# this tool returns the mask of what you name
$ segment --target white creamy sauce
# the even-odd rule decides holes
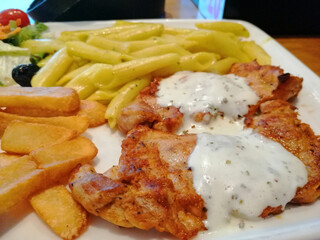
[[[236,130],[243,129],[243,123],[237,120],[248,112],[248,105],[252,105],[256,104],[259,98],[255,93],[248,85],[245,78],[239,77],[232,74],[222,75],[212,73],[196,72],[182,71],[162,80],[159,85],[157,95],[157,101],[160,106],[176,106],[184,115],[184,123],[178,133],[187,132],[207,132],[216,133],[228,131],[231,132],[229,128]],[[204,121],[196,123],[193,118],[196,113],[211,113],[211,118],[204,118]],[[223,112],[223,118],[221,115]]]
[[[183,71],[161,81],[158,88],[157,97],[158,104],[163,107],[172,106],[179,108],[184,115],[183,124],[176,134],[197,133],[197,143],[193,152],[189,157],[188,164],[192,169],[194,185],[197,192],[204,200],[208,210],[206,224],[207,230],[200,235],[211,235],[229,227],[234,223],[234,219],[239,219],[241,227],[247,221],[255,221],[267,206],[284,208],[294,196],[298,187],[304,186],[307,182],[307,173],[306,168],[302,162],[278,143],[268,139],[250,129],[244,129],[243,117],[248,111],[250,105],[256,104],[259,98],[248,85],[245,79],[231,74],[225,75],[220,75],[209,73]],[[201,122],[196,122],[194,116],[198,113],[207,113]]]
[[[267,206],[275,207],[280,206],[284,207],[294,196],[298,187],[304,186],[307,181],[307,172],[303,163],[291,153],[287,151],[278,143],[268,139],[257,133],[255,133],[251,130],[245,130],[231,136],[229,135],[215,135],[203,133],[197,135],[197,144],[188,161],[188,165],[192,168],[193,174],[194,186],[198,194],[201,195],[205,202],[208,210],[206,223],[209,233],[224,225],[227,225],[231,217],[237,217],[243,219],[256,220]]]

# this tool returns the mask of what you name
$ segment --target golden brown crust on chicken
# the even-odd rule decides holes
[[[254,129],[261,134],[279,143],[290,152],[300,159],[306,166],[308,173],[308,183],[303,187],[298,189],[292,203],[310,203],[315,201],[320,195],[320,142],[318,137],[314,133],[308,124],[301,123],[297,116],[299,115],[295,112],[295,108],[285,101],[279,100],[272,100],[261,104],[260,109],[261,113],[255,116],[247,117],[245,121],[246,122],[246,126]]]
[[[255,61],[248,63],[234,63],[229,72],[241,77],[245,77],[249,85],[255,92],[260,98],[262,102],[266,100],[277,99],[288,100],[294,97],[298,94],[302,87],[302,80],[304,79],[292,75],[288,73],[284,73],[284,70],[278,67],[269,65],[260,65]]]
[[[131,131],[122,144],[122,154],[119,161],[119,165],[112,168],[104,175],[95,173],[93,167],[85,165],[76,170],[70,180],[70,187],[75,198],[90,212],[118,225],[125,227],[136,227],[144,230],[155,228],[159,231],[166,231],[181,239],[188,239],[194,236],[200,231],[205,230],[203,222],[206,217],[206,210],[204,201],[196,192],[193,186],[192,172],[187,165],[187,161],[196,143],[196,135],[179,136],[149,129],[143,125]]]
[[[182,123],[183,114],[176,108],[171,106],[169,107],[161,107],[157,104],[157,100],[155,96],[157,91],[160,79],[155,79],[150,85],[140,92],[137,98],[131,103],[126,107],[122,109],[120,117],[118,119],[118,128],[125,134],[135,127],[139,125],[145,125],[153,128],[154,129],[166,132],[175,132],[179,128]]]

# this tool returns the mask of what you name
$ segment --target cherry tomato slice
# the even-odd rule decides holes
[[[10,20],[16,20],[20,18],[21,20],[21,25],[19,26],[23,27],[29,25],[30,23],[28,16],[26,13],[18,9],[8,9],[6,10],[2,10],[4,11],[0,12],[0,24],[4,26],[8,25]]]

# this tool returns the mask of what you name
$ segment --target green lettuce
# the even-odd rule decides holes
[[[22,42],[31,39],[35,39],[40,38],[42,33],[48,29],[48,28],[44,23],[38,22],[37,23],[23,27],[18,33],[11,37],[4,40],[4,42],[9,43],[15,46],[19,46]]]

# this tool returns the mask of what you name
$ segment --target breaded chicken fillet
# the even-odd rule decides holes
[[[173,134],[152,130],[144,126],[140,126],[130,132],[122,144],[122,153],[118,165],[111,168],[105,175],[97,174],[92,166],[84,165],[74,172],[70,180],[70,186],[74,198],[90,212],[120,226],[127,227],[135,227],[146,230],[154,228],[162,232],[168,232],[181,239],[188,239],[194,236],[199,232],[206,229],[203,222],[206,218],[206,210],[204,201],[196,192],[193,186],[192,170],[188,168],[187,161],[196,143],[196,135],[190,135],[178,136]]]

